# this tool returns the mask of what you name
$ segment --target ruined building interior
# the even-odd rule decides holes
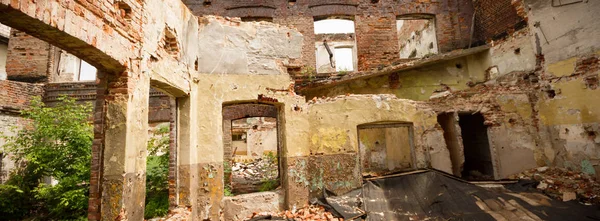
[[[27,123],[20,114],[34,96],[41,96],[46,104],[55,103],[61,94],[95,105],[90,115],[94,126],[88,216],[89,220],[143,220],[147,145],[152,129],[162,125],[170,128],[169,165],[169,203],[171,208],[189,208],[189,220],[243,220],[255,212],[296,210],[325,192],[342,195],[362,187],[369,179],[425,168],[460,179],[472,181],[494,181],[510,179],[521,172],[542,167],[563,168],[600,179],[600,58],[600,1],[593,0],[163,0],[0,0],[0,131],[7,132],[10,127],[24,127]],[[1,165],[3,181],[6,177],[12,162],[4,156]],[[265,165],[266,172],[248,171],[248,164]],[[265,181],[274,184],[266,191],[257,190]],[[233,187],[234,196],[224,196],[224,189]],[[528,216],[548,220],[533,212]],[[396,220],[389,217],[374,220]]]

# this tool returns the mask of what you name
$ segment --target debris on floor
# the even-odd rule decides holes
[[[274,180],[278,178],[278,165],[276,160],[266,157],[255,159],[249,162],[235,162],[232,167],[232,171],[233,179],[242,179],[250,181],[255,181]]]
[[[345,219],[336,217],[331,213],[326,211],[324,207],[316,205],[311,205],[295,210],[287,210],[282,212],[276,213],[260,212],[262,213],[255,213],[250,217],[246,220],[249,221],[272,220],[300,221],[342,221]]]
[[[514,175],[510,178],[540,182],[536,186],[536,188],[553,198],[563,201],[577,200],[582,203],[590,205],[600,205],[600,183],[593,177],[585,173],[572,171],[564,168],[542,167],[521,172],[520,174]]]
[[[147,221],[184,221],[191,220],[191,207],[179,207],[177,208],[169,211],[167,217],[150,219]]]

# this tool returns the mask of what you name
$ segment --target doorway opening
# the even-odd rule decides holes
[[[465,156],[464,168],[462,172],[462,177],[468,180],[494,180],[494,170],[492,156],[487,133],[487,128],[484,124],[484,118],[482,114],[478,113],[470,114],[472,113],[466,113],[464,114],[459,114],[459,124],[460,126],[464,149],[464,158]]]
[[[236,104],[223,107],[224,171],[224,196],[232,196],[256,192],[262,192],[276,190],[280,185],[280,160],[278,111],[277,107],[265,104]]]

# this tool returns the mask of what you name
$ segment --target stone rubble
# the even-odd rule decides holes
[[[184,221],[191,220],[191,208],[187,207],[179,207],[177,208],[169,211],[167,217],[149,219],[148,221]]]
[[[510,178],[517,179],[533,180],[539,182],[536,188],[553,198],[564,201],[576,200],[587,205],[600,205],[600,183],[593,177],[585,173],[572,171],[564,168],[544,167],[541,167],[525,171],[524,171],[519,174],[511,176]]]
[[[256,212],[250,217],[245,221],[275,220],[300,221],[342,221],[345,219],[335,217],[332,213],[325,211],[324,207],[316,205],[312,205],[295,210],[288,210],[276,213],[262,212]]]
[[[278,177],[278,165],[276,161],[268,158],[268,157],[261,158],[255,159],[249,162],[235,162],[232,167],[232,175],[235,181],[241,179],[249,181],[254,182],[269,180],[276,180]]]

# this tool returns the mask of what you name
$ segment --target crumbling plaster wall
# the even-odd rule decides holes
[[[309,89],[303,90],[302,94],[309,99],[322,96],[333,97],[349,93],[354,94],[393,94],[400,98],[422,101],[429,99],[435,91],[456,90],[460,90],[469,88],[468,83],[485,82],[485,70],[487,65],[481,65],[488,62],[489,56],[486,52],[458,58],[446,61],[442,61],[434,64],[414,69],[396,73],[361,79],[333,86],[320,88],[315,90]]]
[[[359,158],[359,150],[357,126],[363,124],[378,122],[403,122],[412,123],[414,127],[414,153],[417,161],[412,163],[418,168],[429,167],[430,155],[441,155],[449,159],[449,154],[443,141],[443,134],[438,130],[434,130],[437,123],[435,112],[423,105],[419,105],[418,102],[403,99],[399,99],[392,95],[351,95],[317,100],[309,102],[308,117],[310,128],[308,132],[309,142],[309,159],[308,178],[310,190],[313,195],[319,195],[323,187],[336,193],[343,193],[358,187],[362,184],[361,166]],[[445,162],[431,162],[434,167],[440,169],[451,168],[449,161]]]
[[[346,94],[360,94],[383,93],[393,94],[400,98],[427,101],[436,112],[481,112],[486,119],[490,146],[493,153],[496,178],[504,178],[512,174],[537,166],[543,157],[541,148],[536,147],[541,143],[536,126],[536,114],[532,106],[535,101],[531,96],[537,92],[531,81],[536,77],[527,77],[536,70],[536,59],[534,47],[530,40],[532,36],[526,29],[513,34],[505,40],[494,44],[489,50],[440,62],[410,70],[368,78],[359,79],[338,85],[303,91],[308,98],[325,96],[330,97]],[[450,160],[445,153],[437,156],[432,149],[431,164],[446,171],[452,172]],[[439,133],[437,139],[444,141],[443,133]],[[437,126],[434,130],[441,131],[441,127]]]
[[[532,31],[532,41],[535,46],[536,53],[543,60],[540,77],[542,86],[535,104],[539,114],[541,136],[544,141],[544,164],[566,167],[598,175],[600,171],[600,156],[597,150],[600,146],[599,133],[600,114],[597,99],[599,94],[597,89],[600,66],[600,42],[597,38],[600,34],[600,16],[597,12],[600,8],[600,2],[594,1],[584,1],[569,5],[553,7],[550,1],[526,0],[530,22],[529,27]]]

